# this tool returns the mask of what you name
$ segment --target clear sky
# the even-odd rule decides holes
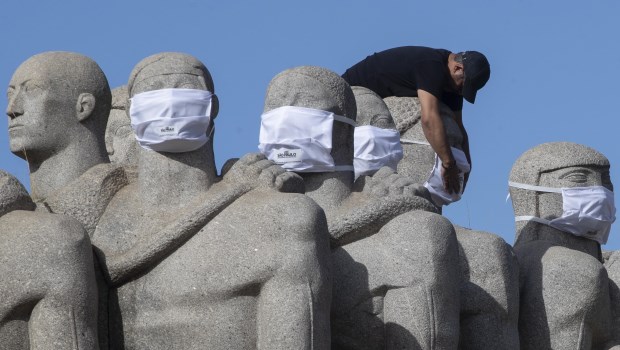
[[[132,67],[145,56],[164,51],[188,52],[204,62],[213,76],[221,107],[216,123],[215,149],[218,168],[226,159],[257,151],[258,134],[266,87],[273,76],[287,68],[303,65],[323,66],[341,74],[345,69],[373,52],[404,45],[422,45],[458,51],[475,50],[485,53],[491,64],[491,79],[478,94],[475,105],[464,103],[464,122],[470,136],[473,170],[464,199],[446,208],[444,214],[456,224],[498,234],[513,244],[514,227],[511,203],[506,201],[508,175],[514,161],[527,149],[544,142],[569,141],[588,145],[605,154],[612,163],[612,180],[620,189],[620,128],[614,104],[620,94],[620,20],[620,2],[616,0],[566,1],[515,0],[421,1],[315,0],[311,1],[277,0],[253,1],[163,0],[73,0],[51,1],[20,0],[1,2],[0,23],[4,32],[0,60],[0,82],[6,86],[18,65],[34,54],[52,50],[75,51],[89,56],[100,64],[113,88],[125,84]],[[0,166],[28,185],[28,171],[25,162],[10,153],[7,138],[7,119],[3,117],[0,126]],[[613,227],[609,242],[603,249],[620,249],[620,222]],[[7,107],[5,97],[0,104],[3,111]]]

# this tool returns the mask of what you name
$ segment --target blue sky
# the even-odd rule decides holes
[[[452,51],[475,50],[485,53],[491,63],[491,80],[479,93],[475,105],[465,103],[463,115],[470,138],[473,168],[465,198],[445,209],[444,214],[456,224],[499,234],[509,243],[513,243],[514,227],[511,203],[506,201],[508,175],[514,161],[526,150],[538,144],[553,141],[569,141],[588,145],[604,153],[612,163],[612,180],[620,189],[620,156],[618,111],[613,107],[620,94],[620,40],[619,1],[613,0],[575,1],[549,1],[529,0],[507,1],[476,0],[464,1],[369,1],[365,0],[263,1],[137,0],[79,1],[75,0],[49,1],[20,0],[3,2],[0,6],[0,24],[4,33],[3,47],[0,53],[0,82],[7,86],[12,74],[19,64],[36,53],[53,50],[75,51],[93,58],[104,70],[112,88],[125,84],[132,67],[144,57],[161,51],[180,51],[192,54],[203,61],[212,73],[222,108],[216,122],[215,150],[218,167],[227,159],[256,151],[260,119],[266,88],[271,78],[282,70],[299,65],[323,66],[339,73],[369,54],[395,46],[420,45],[448,49]],[[24,183],[29,183],[26,163],[9,152],[5,117],[0,123],[0,167],[14,174]],[[620,249],[620,226],[613,227],[609,242],[603,249]],[[0,107],[5,110],[7,100],[3,98]]]

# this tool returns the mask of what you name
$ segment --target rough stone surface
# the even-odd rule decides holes
[[[108,162],[103,135],[110,107],[111,94],[105,75],[94,61],[82,55],[66,52],[46,52],[32,57],[19,66],[9,84],[7,114],[9,118],[9,144],[12,152],[28,161],[32,196],[37,205],[37,212],[14,211],[1,218],[12,223],[2,223],[5,248],[18,251],[22,258],[18,261],[7,261],[3,266],[14,272],[19,271],[26,281],[20,288],[12,285],[19,276],[12,277],[3,273],[2,286],[13,297],[24,298],[9,307],[20,306],[10,315],[19,321],[5,324],[11,335],[3,344],[18,344],[22,336],[28,336],[32,348],[64,348],[97,349],[97,292],[91,245],[85,230],[89,224],[92,229],[105,205],[92,199],[109,197],[108,192],[86,191],[70,198],[60,195],[64,191],[71,193],[74,183],[79,182],[80,177],[97,165]],[[53,215],[45,212],[63,214],[66,204],[72,201],[91,206],[77,210],[84,215],[74,218],[61,215]],[[84,178],[81,189],[101,185]],[[62,204],[53,209],[48,203]],[[92,172],[89,178],[101,178]]]
[[[128,102],[127,87],[123,85],[112,90],[112,106],[108,120],[105,137],[106,149],[111,163],[116,164],[121,164],[127,166],[135,166],[137,163],[137,154],[139,150],[131,125],[129,116],[126,110]]]
[[[458,341],[458,286],[457,282],[458,254],[453,226],[446,219],[434,213],[415,209],[435,210],[426,199],[416,196],[418,186],[387,169],[383,168],[360,188],[353,187],[353,172],[302,173],[306,187],[306,194],[313,199],[325,210],[332,240],[334,265],[334,284],[332,310],[332,349],[407,349],[456,348]],[[265,112],[283,106],[296,106],[326,110],[355,120],[357,107],[352,91],[345,81],[336,74],[323,68],[305,66],[291,69],[278,74],[270,83],[265,103]],[[332,155],[336,164],[352,164],[353,127],[342,123],[334,123]],[[367,214],[372,214],[372,220],[365,221]],[[413,204],[406,206],[408,200]]]
[[[232,165],[223,178],[216,177],[211,140],[197,151],[181,153],[160,153],[142,149],[139,153],[137,179],[117,193],[108,206],[97,227],[93,240],[109,286],[110,342],[111,348],[146,349],[324,349],[329,347],[329,313],[331,282],[329,275],[329,238],[324,213],[312,200],[300,194],[278,192],[285,190],[298,191],[304,189],[300,178],[256,154],[247,155]],[[206,67],[194,57],[178,53],[163,53],[146,58],[135,67],[128,83],[129,96],[156,89],[182,87],[214,91],[213,83]],[[212,120],[219,109],[215,99]]]
[[[611,304],[611,311],[612,323],[610,328],[611,330],[611,343],[619,348],[620,348],[620,251],[616,251],[611,253],[605,264],[609,279],[609,288]]]
[[[519,319],[519,330],[522,349],[552,348],[557,349],[601,349],[609,340],[610,307],[608,277],[603,265],[599,243],[595,241],[573,235],[542,224],[531,222],[516,222],[516,234],[515,251],[521,267],[520,274],[521,301]],[[612,189],[609,179],[609,162],[602,154],[586,146],[564,142],[558,142],[539,145],[525,152],[515,163],[510,174],[510,181],[548,187],[572,187],[602,185]],[[562,216],[562,194],[531,191],[510,187],[515,216],[528,215],[549,219]]]
[[[463,228],[456,225],[456,236],[459,244],[460,286],[461,309],[460,314],[460,329],[459,349],[519,349],[519,340],[517,327],[519,302],[518,283],[518,264],[511,247],[500,237],[491,233]],[[389,107],[403,139],[426,142],[420,122],[421,112],[418,97],[389,97],[384,100]],[[430,146],[403,142],[404,159],[398,164],[398,172],[422,183],[426,181],[434,166],[435,154]],[[448,107],[442,104],[440,112],[445,126],[450,146],[461,149],[462,133],[453,118],[453,113]]]

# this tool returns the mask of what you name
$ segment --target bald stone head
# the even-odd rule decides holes
[[[587,146],[568,142],[554,142],[539,145],[523,153],[515,162],[510,173],[510,181],[530,185],[559,188],[568,187],[603,186],[613,191],[613,186],[610,179],[610,164],[607,158],[599,152]],[[512,200],[515,216],[531,215],[547,219],[551,219],[561,216],[563,212],[562,203],[562,195],[558,193],[539,192],[510,187],[510,193]],[[517,222],[517,233],[526,226],[528,222]]]
[[[293,106],[324,110],[356,121],[356,104],[354,95],[349,84],[337,74],[327,69],[313,66],[301,66],[281,72],[272,79],[268,87],[264,107],[264,113],[283,106]],[[332,145],[332,156],[336,165],[351,165],[353,160],[353,136],[354,128],[350,125],[336,121],[333,126]]]
[[[380,96],[371,90],[360,86],[353,86],[351,87],[355,97],[357,108],[357,117],[356,117],[358,126],[369,125],[380,128],[387,129],[396,129],[396,126],[389,110],[387,106]]]
[[[45,52],[32,57],[20,65],[11,79],[8,90],[8,104],[6,112],[9,117],[9,138],[11,152],[23,158],[46,157],[61,150],[71,143],[80,142],[85,137],[94,137],[105,154],[104,134],[111,103],[111,93],[106,77],[95,61],[80,54],[68,52]]]
[[[401,139],[419,142],[427,142],[420,122],[421,118],[421,106],[418,97],[387,97],[384,100],[390,111],[396,125],[401,134]],[[435,162],[435,153],[431,146],[403,141],[402,143],[404,158],[399,162],[397,172],[412,179],[417,183],[424,183],[429,177]],[[461,146],[463,138],[457,123],[454,119],[454,115],[452,110],[444,104],[440,102],[440,113],[446,132],[450,146],[461,149]]]
[[[23,185],[12,175],[4,171],[0,170],[0,217],[14,210],[27,210],[31,211],[35,209],[35,205]]]

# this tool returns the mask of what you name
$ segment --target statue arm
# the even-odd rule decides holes
[[[291,191],[303,187],[303,180],[294,173],[286,172],[280,167],[267,160],[261,154],[250,154],[243,157],[232,166],[222,181],[216,184],[207,192],[185,207],[198,209],[182,211],[185,213],[156,233],[144,233],[139,237],[145,237],[127,251],[113,255],[109,255],[99,251],[104,272],[109,284],[113,286],[121,285],[136,275],[151,267],[165,258],[186,242],[223,210],[237,199],[254,188],[263,187],[269,187],[281,191]]]
[[[140,241],[127,251],[114,255],[109,255],[104,252],[98,252],[103,261],[101,265],[107,280],[111,286],[120,286],[138,274],[158,263],[186,242],[192,237],[213,218],[224,209],[249,190],[243,186],[236,186],[214,194],[210,191],[208,196],[201,196],[200,203],[189,207],[198,208],[179,217],[172,223],[155,233],[141,235],[146,238]]]
[[[279,266],[272,277],[263,284],[258,302],[257,313],[257,324],[258,332],[257,349],[330,349],[330,327],[331,281],[329,273],[329,265],[331,261],[326,221],[321,210],[317,208],[314,218],[297,223],[294,228],[287,230],[288,237],[281,237],[287,244],[282,244],[279,253],[280,257],[274,259]]]
[[[369,236],[375,233],[391,219],[403,213],[413,210],[422,210],[434,212],[438,210],[430,203],[430,194],[424,186],[415,183],[410,179],[395,172],[388,167],[383,167],[372,176],[362,176],[355,182],[355,192],[350,196],[340,212],[328,214],[328,222],[332,243],[332,247],[341,246]]]

